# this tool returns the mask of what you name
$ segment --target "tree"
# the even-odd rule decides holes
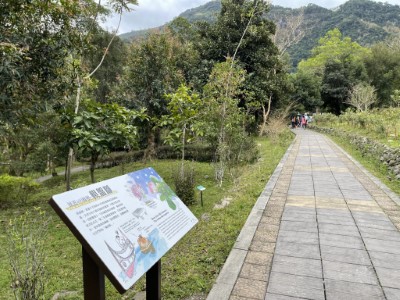
[[[338,115],[344,110],[344,104],[347,100],[351,87],[351,83],[347,76],[346,71],[343,64],[338,61],[333,60],[327,62],[324,71],[324,75],[322,81],[321,92],[321,96],[324,102],[325,107],[329,110]]]
[[[89,9],[85,10],[86,16],[85,23],[88,24],[83,31],[78,31],[77,35],[78,35],[80,41],[86,41],[77,46],[73,55],[77,57],[73,60],[75,85],[76,89],[74,105],[74,113],[77,114],[79,110],[82,92],[84,85],[90,82],[92,77],[99,69],[103,63],[111,46],[113,41],[116,37],[121,20],[123,11],[131,11],[130,4],[137,4],[137,0],[112,0],[108,1],[108,5],[110,5],[113,11],[119,15],[119,21],[118,26],[104,50],[100,60],[93,69],[89,69],[89,71],[82,67],[84,64],[84,55],[87,46],[92,36],[92,31],[96,26],[97,17],[102,13],[101,0],[99,0],[98,4],[94,6],[94,8],[88,5]],[[70,182],[72,162],[74,154],[73,148],[70,148],[68,153],[66,169],[66,189],[70,190]]]
[[[224,62],[227,57],[232,57],[241,64],[246,72],[246,81],[240,103],[241,107],[246,107],[252,101],[251,107],[256,109],[255,115],[259,116],[263,110],[262,118],[266,119],[271,107],[271,103],[276,105],[281,99],[282,95],[282,81],[286,81],[285,71],[279,57],[279,53],[271,38],[275,31],[275,27],[273,23],[265,18],[265,16],[269,9],[268,3],[260,0],[253,1],[243,0],[223,0],[221,11],[215,24],[198,24],[198,30],[199,34],[198,47],[205,66],[208,70],[207,77],[213,66],[214,62]]]
[[[342,37],[341,33],[337,28],[328,32],[324,37],[319,40],[319,45],[312,50],[312,56],[308,59],[299,63],[297,74],[297,79],[306,79],[307,84],[301,88],[309,95],[314,95],[314,99],[318,101],[318,96],[316,94],[320,85],[321,98],[326,108],[334,113],[339,114],[345,108],[351,87],[362,81],[368,81],[367,74],[363,61],[370,54],[369,50],[352,41],[349,37]],[[297,92],[300,88],[297,84]]]
[[[294,102],[303,106],[306,111],[315,111],[317,107],[324,105],[321,99],[321,86],[319,81],[317,77],[312,73],[304,70],[300,70],[291,76],[291,79],[294,87],[294,91],[292,95]]]
[[[120,80],[120,84],[114,93],[114,99],[123,105],[129,108],[145,108],[148,116],[148,121],[143,124],[146,140],[144,143],[146,147],[145,155],[144,159],[150,159],[155,157],[155,148],[159,138],[159,128],[158,124],[161,116],[167,114],[167,103],[165,95],[174,92],[185,78],[185,69],[182,63],[190,54],[190,49],[183,47],[178,38],[173,35],[167,30],[166,32],[152,33],[146,38],[140,42],[132,43],[130,47],[127,65]]]
[[[75,48],[78,39],[75,32],[83,26],[84,15],[79,5],[71,2],[60,2],[32,0],[34,1],[0,1],[2,8],[0,12],[0,34],[1,38],[0,47],[0,124],[7,140],[1,146],[5,148],[12,164],[21,166],[26,163],[26,159],[38,146],[37,133],[49,124],[38,122],[48,120],[44,117],[54,113],[54,107],[64,103],[64,96],[70,92],[70,82],[67,57],[71,49]],[[43,141],[52,138],[43,135],[39,137]],[[19,167],[22,173],[28,169]]]
[[[391,99],[394,105],[395,106],[400,107],[400,90],[394,90],[393,95],[391,95]]]
[[[76,147],[84,156],[90,156],[90,171],[92,184],[95,182],[94,173],[96,163],[99,157],[108,153],[113,149],[130,149],[136,145],[138,132],[137,127],[133,125],[133,121],[137,118],[145,118],[143,111],[139,112],[131,111],[116,104],[102,104],[89,100],[84,103],[84,109],[76,114],[71,114],[66,117],[71,128],[71,132],[70,143],[72,147]]]
[[[222,184],[226,171],[243,161],[249,161],[253,158],[254,152],[254,144],[245,131],[245,115],[242,109],[238,108],[239,97],[242,93],[243,84],[245,80],[245,71],[229,57],[226,62],[216,64],[204,89],[204,108],[201,112],[201,122],[200,127],[209,143],[215,148],[216,164],[215,176],[220,185]]]
[[[97,101],[103,103],[109,103],[110,101],[109,97],[112,87],[117,83],[118,77],[122,74],[124,65],[125,65],[127,53],[127,45],[117,36],[107,49],[107,58],[103,61],[102,65],[93,76],[94,85],[93,90],[87,92]],[[91,46],[85,55],[83,62],[88,70],[94,70],[102,58],[104,52],[113,36],[113,34],[98,28],[94,32],[91,41]]]
[[[376,102],[377,99],[376,94],[376,89],[370,85],[367,84],[363,82],[358,84],[353,87],[350,93],[350,96],[346,103],[350,105],[355,107],[358,111],[368,111],[369,107]]]
[[[344,63],[353,62],[362,62],[370,53],[369,49],[365,48],[354,42],[348,37],[343,37],[339,29],[336,28],[327,32],[325,36],[320,39],[317,46],[312,49],[312,56],[308,59],[299,63],[298,69],[307,70],[315,74],[322,79],[325,67],[328,61],[340,60]]]
[[[180,176],[183,178],[184,174],[185,147],[186,143],[191,141],[198,131],[196,120],[202,103],[199,95],[195,93],[191,94],[188,87],[183,84],[182,83],[175,93],[168,94],[166,96],[168,103],[167,107],[169,113],[161,118],[161,126],[169,126],[170,129],[166,138],[165,139],[165,143],[180,149],[181,153],[181,162],[182,160]]]
[[[281,56],[283,56],[290,47],[296,44],[304,38],[306,32],[303,27],[304,19],[304,9],[300,9],[294,13],[287,15],[283,18],[280,21],[277,25],[273,40],[277,47]]]
[[[400,48],[389,46],[384,43],[379,43],[371,48],[372,52],[371,56],[367,57],[365,61],[366,68],[372,85],[375,87],[378,99],[377,106],[389,106],[391,103],[391,96],[395,90],[399,88],[400,84]]]

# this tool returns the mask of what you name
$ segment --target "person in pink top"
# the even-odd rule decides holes
[[[303,116],[302,114],[301,119],[301,127],[304,129],[306,129],[307,124],[307,120],[304,114]]]

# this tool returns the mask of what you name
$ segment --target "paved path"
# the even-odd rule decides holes
[[[399,198],[348,156],[330,140],[312,131],[298,129],[296,138],[272,176],[256,203],[207,299],[212,300],[260,299],[277,300],[316,299],[363,299],[400,299],[400,219]]]
[[[86,165],[81,165],[83,166],[78,166],[71,169],[71,174],[74,174],[80,172],[85,171],[90,169],[90,166]],[[35,180],[40,183],[50,179],[54,176],[51,175],[47,175],[40,177]],[[65,176],[65,171],[61,171],[56,174],[59,176]]]

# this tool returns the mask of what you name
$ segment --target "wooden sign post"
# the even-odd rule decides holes
[[[83,273],[84,290],[85,300],[105,300],[104,274],[109,279],[120,293],[125,293],[145,272],[147,284],[147,299],[156,300],[161,299],[161,257],[179,241],[198,221],[198,220],[155,171],[151,167],[142,170],[53,196],[49,203],[82,245]]]

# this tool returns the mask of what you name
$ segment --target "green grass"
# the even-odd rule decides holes
[[[343,148],[350,155],[367,169],[373,175],[378,178],[394,192],[400,195],[400,180],[393,179],[392,176],[388,176],[389,172],[386,166],[382,164],[380,160],[374,157],[370,156],[366,156],[361,153],[357,148],[346,140],[346,139],[335,136],[330,136],[330,138]]]
[[[196,184],[201,184],[207,188],[203,193],[204,207],[201,207],[198,194],[198,202],[190,206],[191,211],[198,217],[199,223],[176,245],[162,258],[162,299],[183,299],[196,294],[207,294],[211,288],[254,204],[292,139],[287,137],[278,141],[271,141],[265,138],[257,140],[261,155],[259,160],[254,164],[244,166],[232,171],[230,176],[220,188],[215,182],[213,165],[206,163],[194,163],[196,175]],[[77,295],[63,298],[70,300],[83,299],[82,282],[81,247],[75,238],[47,203],[52,195],[63,192],[65,188],[63,177],[59,176],[43,183],[42,187],[32,198],[27,206],[21,207],[14,206],[0,212],[0,241],[2,246],[0,250],[0,299],[13,299],[10,286],[8,261],[6,255],[6,249],[7,243],[5,231],[8,220],[35,206],[41,206],[52,218],[46,243],[46,252],[47,258],[46,265],[49,276],[46,292],[45,299],[49,299],[56,293],[62,291],[78,291]],[[107,169],[96,170],[95,174],[97,181],[103,180],[150,166],[154,168],[172,188],[173,186],[173,176],[179,165],[179,161],[163,160],[144,164],[139,162]],[[107,300],[131,298],[137,292],[145,289],[145,284],[142,278],[122,297],[107,280],[106,287]],[[89,184],[90,177],[87,171],[73,175],[72,186],[76,188]],[[213,210],[214,205],[219,202],[225,197],[232,197],[230,205],[220,210]]]

